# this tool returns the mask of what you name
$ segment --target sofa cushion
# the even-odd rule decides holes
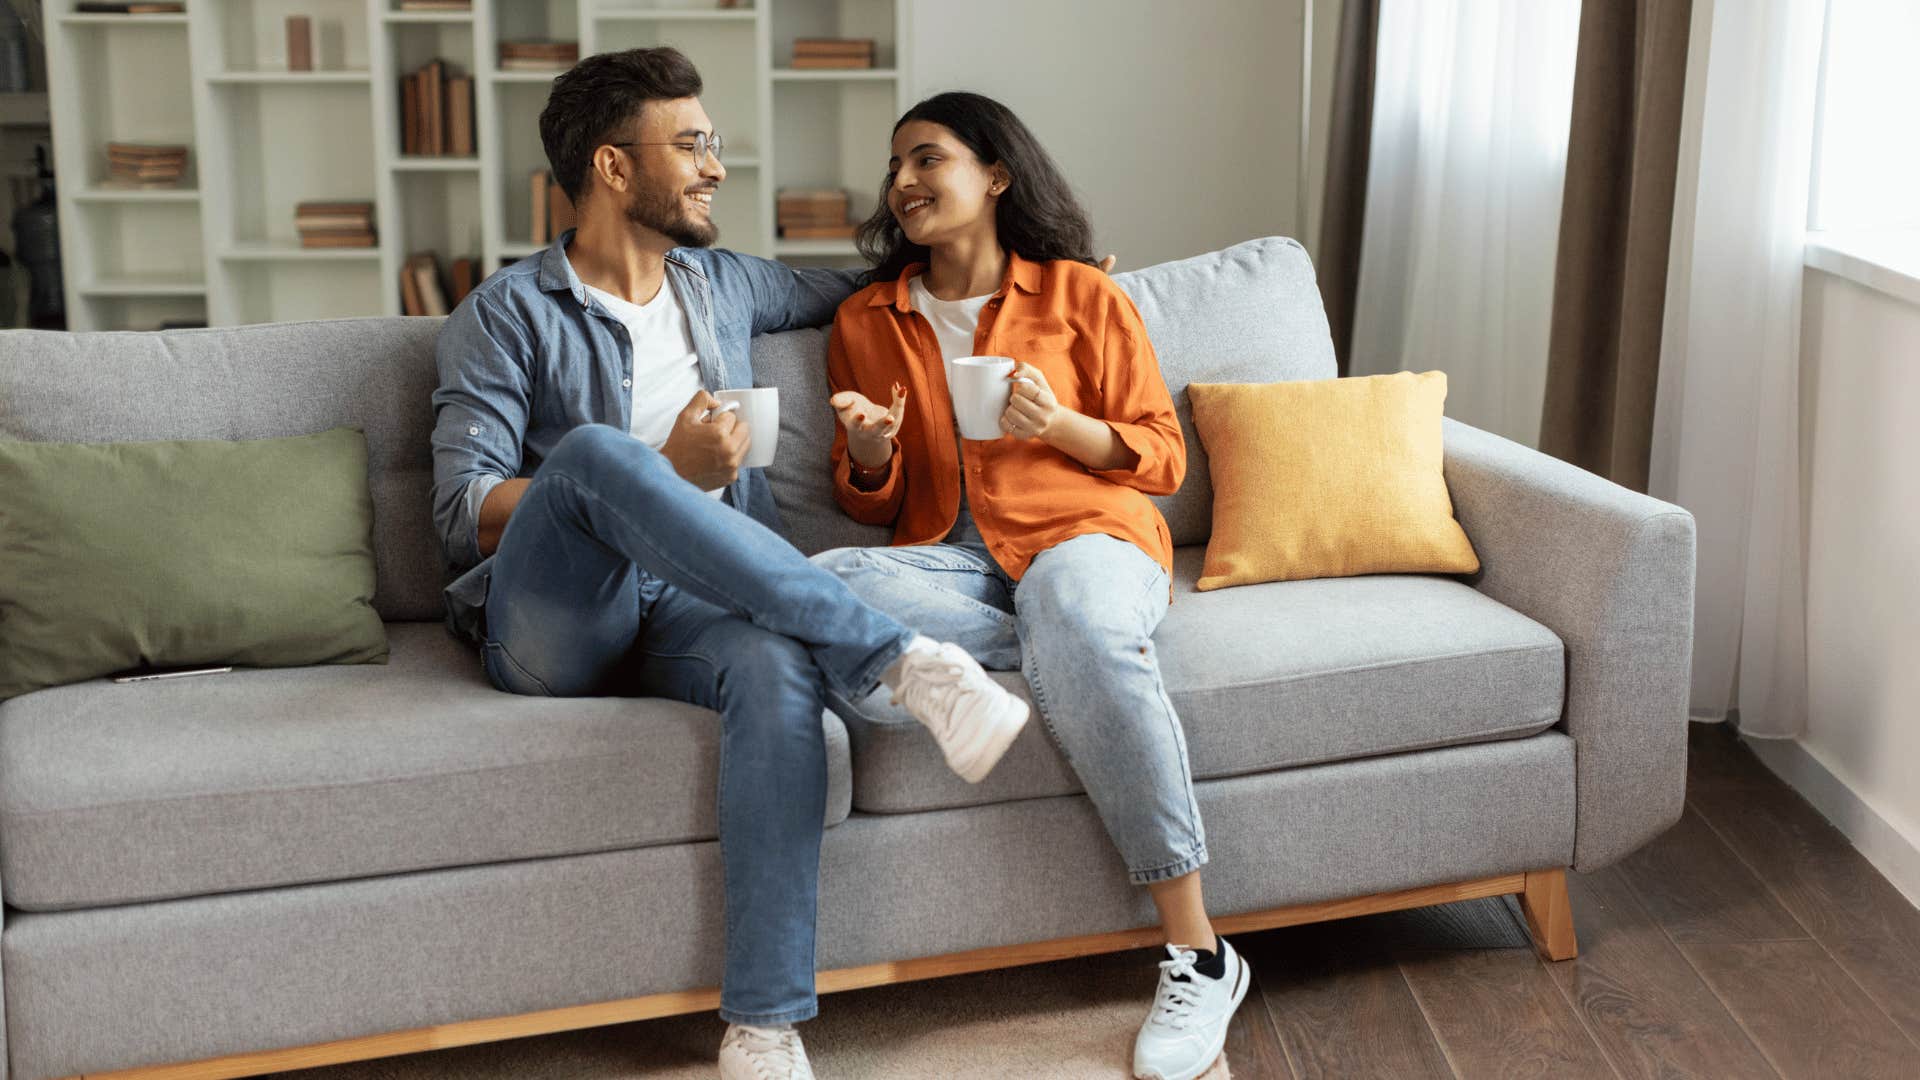
[[[1175,552],[1175,600],[1153,639],[1169,693],[1183,723],[1193,777],[1208,779],[1441,746],[1522,737],[1556,724],[1564,701],[1563,643],[1550,630],[1453,579],[1390,574],[1261,584],[1203,593],[1195,589],[1204,552],[1198,546]],[[1039,723],[1029,723],[991,775],[971,786],[949,771],[930,736],[878,691],[845,717],[853,747],[853,806],[862,812],[897,813],[1069,794],[1084,790]],[[994,676],[1032,701],[1018,672]]]
[[[249,441],[195,440],[130,443],[0,443],[0,604],[0,698],[137,668],[211,666],[283,667],[313,664],[386,662],[384,625],[370,604],[376,587],[365,436],[354,429],[339,428],[313,435]]]
[[[432,396],[437,380],[433,347],[442,318],[350,319],[142,333],[11,332],[0,355],[0,438],[52,442],[119,442],[194,439],[248,440],[315,433],[343,425],[366,432],[377,584],[373,605],[384,619],[440,619],[443,562],[430,517]]]
[[[715,838],[719,720],[706,709],[659,699],[518,697],[491,689],[473,652],[432,624],[389,624],[389,665],[265,670],[124,685],[96,681],[31,693],[0,704],[0,879],[8,904],[31,910],[73,908]],[[829,783],[827,821],[835,824],[848,814],[849,760],[844,727],[826,716]]]
[[[1115,275],[1114,280],[1133,298],[1151,338],[1164,379],[1172,393],[1189,454],[1186,479],[1176,494],[1156,498],[1176,544],[1203,543],[1210,534],[1212,493],[1207,454],[1196,434],[1186,388],[1190,382],[1250,383],[1334,378],[1337,364],[1310,260],[1297,242],[1275,236],[1242,243],[1219,251]],[[883,545],[891,541],[891,530],[852,522],[834,501],[828,463],[835,422],[827,403],[825,330],[802,330],[754,338],[752,360],[756,385],[781,389],[781,430],[778,455],[766,472],[790,540],[808,555],[836,547]]]

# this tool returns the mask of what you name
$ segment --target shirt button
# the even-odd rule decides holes
[[[471,436],[477,436],[480,432],[480,428],[477,426],[470,426],[467,433]]]
[[[623,388],[630,388],[632,384],[632,380],[630,379],[623,379],[621,384]]]

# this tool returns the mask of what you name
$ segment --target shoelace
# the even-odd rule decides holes
[[[1176,1030],[1183,1029],[1202,996],[1196,971],[1197,953],[1190,950],[1175,952],[1168,946],[1174,958],[1158,963],[1162,973],[1159,988],[1150,1022],[1167,1026]]]
[[[892,699],[894,704],[906,704],[910,711],[923,718],[939,717],[950,727],[953,720],[953,699],[962,692],[961,683],[965,674],[964,665],[945,655],[948,645],[932,652],[913,655],[906,658],[906,670]],[[937,733],[944,737],[946,732]]]
[[[797,1031],[787,1029],[771,1039],[744,1026],[738,1029],[738,1039],[748,1054],[759,1080],[811,1080],[812,1074],[806,1062]]]

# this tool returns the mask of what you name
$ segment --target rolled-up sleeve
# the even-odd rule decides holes
[[[836,501],[851,518],[865,525],[894,525],[902,508],[904,490],[899,442],[895,439],[888,477],[880,488],[870,491],[855,487],[851,481],[851,462],[845,429],[836,418],[834,440],[831,451],[831,465]],[[829,336],[828,359],[829,395],[846,390],[858,390],[843,343],[843,335],[836,330]]]
[[[1167,495],[1179,490],[1186,469],[1186,450],[1171,396],[1160,371],[1156,355],[1142,321],[1130,299],[1115,287],[1102,343],[1102,372],[1104,421],[1138,458],[1131,466],[1108,470],[1093,470],[1094,474],[1150,495]]]
[[[449,566],[461,571],[482,560],[478,539],[479,511],[488,493],[500,482],[518,475],[530,408],[532,347],[520,323],[480,296],[462,305],[445,322],[436,342],[436,359],[439,383],[432,399],[435,416],[432,443],[434,474],[432,493],[433,516]]]

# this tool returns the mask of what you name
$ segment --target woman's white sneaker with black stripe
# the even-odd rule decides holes
[[[1216,938],[1216,949],[1224,960],[1222,977],[1213,979],[1195,970],[1198,952],[1169,944],[1167,949],[1171,959],[1159,963],[1161,974],[1152,1009],[1136,1037],[1133,1073],[1138,1080],[1194,1080],[1206,1072],[1222,1052],[1231,1018],[1246,995],[1250,984],[1250,969],[1224,938]]]

